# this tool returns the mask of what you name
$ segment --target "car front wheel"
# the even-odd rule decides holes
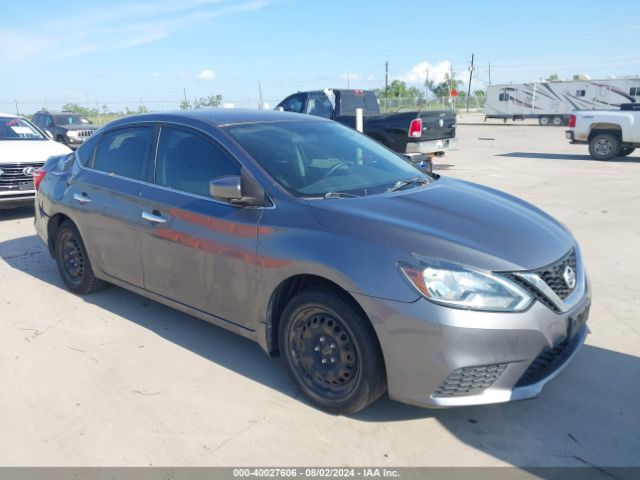
[[[76,227],[71,222],[65,222],[57,229],[55,240],[55,251],[56,261],[60,276],[68,289],[74,293],[81,295],[92,293],[103,287],[104,283],[103,281],[95,277],[84,244]]]
[[[331,413],[348,414],[357,412],[379,398],[386,391],[386,378],[383,358],[379,343],[370,322],[346,296],[330,290],[313,288],[302,291],[290,300],[282,315],[279,331],[279,345],[288,370],[296,385],[315,405]]]

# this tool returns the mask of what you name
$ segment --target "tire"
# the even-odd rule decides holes
[[[550,118],[546,116],[542,116],[538,118],[539,124],[539,125],[544,126],[548,126],[550,123]]]
[[[553,116],[551,122],[553,126],[562,126],[564,122],[564,120],[562,117],[558,116]]]
[[[369,321],[344,294],[325,288],[311,288],[302,291],[293,297],[284,309],[279,326],[279,346],[288,371],[296,385],[315,406],[333,414],[352,414],[364,408],[379,398],[386,390],[386,378],[384,362],[379,342]]]
[[[621,148],[619,136],[609,133],[597,133],[591,139],[589,145],[589,152],[592,157],[597,160],[606,161],[616,157]]]
[[[619,152],[618,155],[620,157],[625,157],[629,155],[635,151],[635,147],[621,147]]]
[[[66,287],[72,292],[79,295],[86,295],[97,291],[104,287],[104,282],[96,277],[93,272],[86,249],[77,228],[71,222],[64,222],[58,228],[55,235],[55,256],[59,273]]]

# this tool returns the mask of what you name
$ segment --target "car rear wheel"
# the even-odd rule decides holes
[[[610,133],[600,133],[593,136],[589,144],[589,152],[592,157],[597,160],[602,160],[604,161],[609,160],[617,156],[620,149],[620,140],[618,136]]]
[[[282,314],[279,332],[279,345],[288,370],[296,385],[311,402],[330,413],[349,414],[359,411],[380,397],[386,391],[386,377],[382,353],[374,331],[368,320],[345,296],[326,289],[313,288],[301,292],[291,299]]]
[[[563,123],[563,118],[559,116],[554,116],[552,119],[552,125],[555,126],[561,126]]]
[[[618,156],[623,157],[625,157],[629,155],[635,151],[635,147],[622,147],[619,152],[618,155]]]
[[[76,227],[71,222],[65,222],[57,229],[55,240],[55,251],[56,261],[60,275],[67,288],[74,293],[81,295],[92,293],[98,290],[104,286],[104,282],[95,277],[84,244]]]

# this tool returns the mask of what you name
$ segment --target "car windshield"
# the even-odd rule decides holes
[[[87,119],[77,114],[62,114],[53,116],[55,125],[61,126],[62,125],[69,125],[88,124],[92,123]]]
[[[0,140],[44,140],[46,139],[31,123],[24,119],[15,117],[0,117]]]
[[[276,181],[294,195],[300,197],[319,197],[334,198],[342,193],[344,197],[370,195],[387,191],[399,182],[411,179],[415,185],[431,180],[406,162],[396,154],[360,133],[335,122],[313,121],[248,124],[228,127],[228,131],[254,159],[260,163]]]

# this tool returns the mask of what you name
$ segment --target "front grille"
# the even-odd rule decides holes
[[[86,138],[86,137],[90,137],[94,132],[94,130],[81,130],[77,131],[79,137]]]
[[[4,163],[0,163],[0,169],[2,173],[0,176],[0,191],[15,190],[19,190],[19,184],[22,182],[28,182],[33,180],[33,175],[28,175],[24,173],[24,168],[31,167],[38,168],[43,166],[43,162],[32,163],[12,163],[8,164]]]
[[[567,286],[563,276],[566,266],[570,266],[577,275],[577,256],[575,250],[572,249],[568,254],[558,261],[550,265],[530,272],[535,274],[546,283],[557,296],[563,301],[574,291],[575,287],[571,289]],[[510,280],[517,284],[533,296],[536,300],[540,302],[556,313],[560,313],[559,307],[537,288],[533,285],[523,278],[516,274],[505,274]]]
[[[522,287],[526,291],[532,295],[534,299],[538,301],[556,313],[560,313],[559,308],[548,298],[543,294],[536,288],[520,277],[516,275],[510,274],[505,275],[515,283]]]
[[[581,335],[577,334],[579,329],[583,326],[590,310],[587,308],[576,317],[569,320],[574,325],[573,337],[564,341],[553,347],[545,349],[531,364],[527,369],[516,385],[516,387],[526,386],[536,383],[549,375],[564,363],[571,354],[578,347],[581,340]]]
[[[571,267],[575,273],[576,269],[576,255],[575,250],[573,250],[559,261],[551,265],[535,271],[556,294],[563,300],[567,298],[571,294],[573,290],[568,287],[563,277],[563,274],[567,265]]]
[[[442,384],[438,388],[433,395],[435,397],[450,397],[471,395],[480,393],[492,385],[507,368],[508,363],[500,363],[481,366],[460,368],[452,372]]]

